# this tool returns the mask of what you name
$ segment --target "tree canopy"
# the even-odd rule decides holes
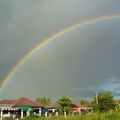
[[[51,103],[51,99],[50,98],[42,97],[41,98],[37,98],[36,101],[37,102],[41,105],[45,106],[46,105],[50,104]]]
[[[95,94],[93,102],[93,106],[97,108],[95,109],[98,109],[100,111],[108,111],[114,108],[115,106],[115,104],[112,93],[109,91],[103,91],[99,92],[97,96]]]
[[[61,105],[62,112],[63,111],[70,112],[71,111],[71,107],[72,101],[69,97],[65,96],[60,98],[59,98],[57,102],[59,102],[57,103]]]
[[[81,105],[89,105],[89,101],[85,99],[81,99],[80,102]]]

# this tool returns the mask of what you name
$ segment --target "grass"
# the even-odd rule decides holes
[[[67,116],[67,118],[62,117],[64,116],[59,116],[57,117],[53,116],[49,118],[34,116],[30,116],[25,118],[24,120],[120,120],[120,113],[116,112],[112,112],[114,113],[93,113],[88,115],[84,115],[78,116],[79,115],[73,116]]]

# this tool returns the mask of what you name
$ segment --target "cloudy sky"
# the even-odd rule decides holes
[[[44,96],[53,98],[57,98],[60,96],[68,96],[74,99],[87,98],[91,98],[95,91],[104,90],[111,90],[116,98],[120,97],[120,17],[115,19],[110,19],[101,21],[87,25],[81,27],[64,34],[49,44],[40,49],[24,62],[9,79],[3,90],[1,91],[0,96],[1,99],[10,99],[18,98],[24,96],[34,99],[40,96]],[[97,17],[114,15],[115,14],[120,14],[120,1],[118,0],[61,0],[0,0],[0,81],[2,81],[15,65],[19,61],[37,45],[44,41],[48,37],[65,28],[65,27],[73,25],[89,19],[91,20]]]

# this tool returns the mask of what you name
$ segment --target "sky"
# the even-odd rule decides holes
[[[74,99],[90,98],[94,95],[96,91],[103,90],[111,90],[116,99],[120,97],[120,54],[120,18],[114,19],[105,20],[94,23],[87,25],[81,27],[66,33],[57,38],[52,42],[51,42],[30,56],[15,72],[9,79],[4,88],[0,93],[0,99],[12,99],[19,98],[25,96],[32,99],[43,96],[49,97],[53,99],[56,99],[61,96],[68,96]],[[2,82],[4,79],[17,63],[36,46],[42,42],[47,38],[69,26],[79,23],[86,20],[91,20],[98,17],[104,16],[108,16],[116,14],[120,14],[120,1],[118,0],[61,0],[0,0],[0,81]]]

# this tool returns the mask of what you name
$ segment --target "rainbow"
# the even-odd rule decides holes
[[[0,88],[0,92],[2,92],[5,87],[5,86],[10,79],[15,73],[24,62],[25,64],[25,60],[26,61],[35,53],[39,50],[46,46],[47,44],[53,41],[57,38],[63,35],[64,34],[79,28],[83,26],[85,26],[96,23],[97,22],[99,22],[107,20],[116,19],[120,19],[120,14],[112,14],[114,15],[105,16],[95,17],[97,18],[85,20],[76,24],[69,26],[58,32],[52,35],[46,39],[43,40],[43,42],[41,42],[36,46],[32,49],[31,50],[28,54],[27,54],[19,61],[15,65],[11,71],[10,69],[10,71],[2,81]]]

